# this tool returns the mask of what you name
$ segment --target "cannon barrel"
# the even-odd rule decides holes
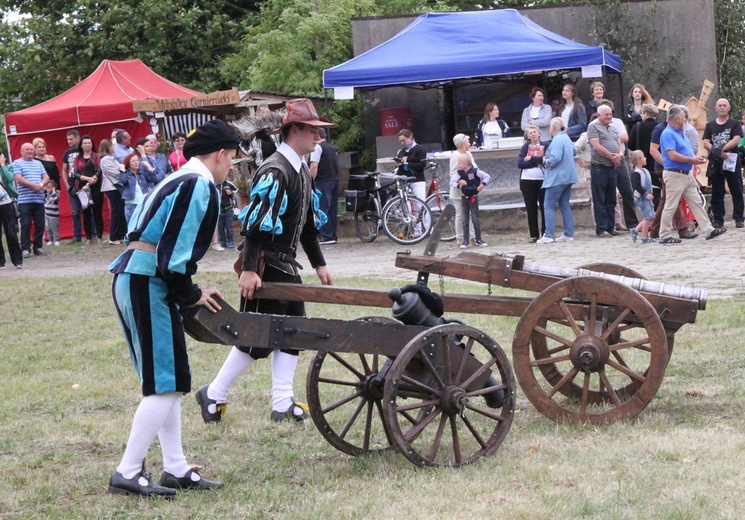
[[[546,266],[532,262],[525,262],[520,270],[524,272],[567,278],[582,276],[595,276],[615,281],[638,291],[654,294],[697,301],[699,310],[705,310],[708,299],[708,294],[706,290],[655,282],[644,279],[613,275],[585,269],[561,268]]]

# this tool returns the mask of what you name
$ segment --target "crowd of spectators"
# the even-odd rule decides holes
[[[546,202],[548,190],[556,180],[549,174],[559,145],[553,143],[554,135],[562,135],[560,147],[565,147],[566,137],[574,141],[574,164],[567,167],[579,179],[586,179],[590,187],[596,235],[600,238],[610,238],[628,231],[635,244],[641,233],[642,243],[674,244],[699,236],[691,229],[697,226],[709,240],[725,232],[725,184],[732,197],[735,227],[745,227],[745,209],[741,168],[745,127],[745,113],[740,124],[728,115],[731,108],[726,98],[716,101],[716,118],[706,124],[701,142],[709,156],[699,156],[699,133],[690,123],[688,109],[681,105],[672,105],[664,121],[658,123],[659,110],[643,84],[633,84],[628,95],[629,101],[621,118],[615,117],[614,103],[605,98],[606,90],[602,82],[596,81],[590,85],[588,103],[583,103],[574,84],[564,84],[560,101],[553,115],[562,122],[546,121],[552,110],[544,103],[547,94],[538,86],[530,92],[531,103],[523,111],[521,125],[526,140],[518,156],[517,168],[521,171],[520,185],[528,217],[529,241],[538,243],[565,242],[572,238],[573,220],[569,205],[553,196]],[[709,214],[705,210],[706,201],[700,191],[699,166],[707,162],[706,183],[711,189],[711,205]],[[564,234],[555,238],[553,226],[554,207],[558,204],[564,219]],[[668,190],[674,193],[665,210]],[[639,151],[632,163],[630,153]],[[542,237],[537,228],[540,215]],[[678,232],[677,238],[670,235],[673,230]]]
[[[732,198],[735,227],[745,227],[745,205],[741,167],[745,114],[739,123],[729,116],[731,108],[726,98],[716,101],[716,118],[707,123],[699,151],[699,134],[690,124],[686,107],[677,106],[659,123],[659,110],[643,84],[633,84],[621,118],[615,117],[615,105],[605,98],[606,87],[597,80],[590,85],[588,102],[583,102],[574,84],[568,83],[562,87],[561,101],[552,108],[542,87],[533,88],[521,122],[525,140],[518,157],[517,168],[521,171],[520,184],[528,217],[529,241],[535,243],[566,242],[573,238],[573,219],[568,201],[573,178],[589,182],[596,235],[604,239],[628,232],[635,243],[640,233],[644,244],[658,240],[670,245],[697,236],[692,228],[697,225],[712,238],[726,231],[724,197],[727,190]],[[133,143],[128,131],[116,127],[109,138],[94,144],[92,137],[71,129],[67,134],[68,147],[61,159],[61,172],[56,157],[47,153],[47,142],[39,137],[21,145],[21,157],[11,164],[0,153],[0,268],[4,268],[6,259],[2,239],[3,233],[11,262],[17,268],[23,268],[23,259],[46,254],[49,247],[59,246],[59,202],[65,189],[72,214],[73,243],[91,244],[104,242],[104,198],[108,200],[110,218],[107,244],[122,245],[134,208],[153,188],[186,163],[183,151],[186,134],[174,132],[167,154],[158,151],[165,146],[152,134]],[[497,148],[499,139],[511,136],[509,128],[499,117],[499,106],[488,103],[471,146],[466,134],[455,135],[456,151],[451,162],[451,176],[458,172],[458,157],[467,154],[470,168],[478,169],[469,148]],[[237,201],[237,185],[229,180],[221,185],[221,223],[213,238],[213,248],[219,252],[235,246],[231,223]],[[317,183],[328,186],[322,203],[332,218],[323,233],[322,242],[330,245],[337,241],[334,193],[338,188],[338,167]],[[471,215],[478,213],[470,198],[463,199],[457,182],[450,197],[456,202],[458,244],[466,243],[474,222],[462,218],[461,200],[469,201]],[[257,166],[277,149],[276,136],[258,132],[249,151]],[[706,177],[711,190],[711,206],[708,214],[696,180],[700,164],[706,164]],[[311,171],[316,172],[322,156],[335,163],[335,149],[324,143],[308,158]],[[682,180],[669,174],[688,175],[692,185],[677,188],[671,200],[668,186]],[[564,232],[557,236],[554,229],[554,207],[562,210]],[[566,161],[567,142],[573,143],[573,161]],[[413,140],[413,136],[400,135],[400,140]],[[671,140],[670,133],[687,138]],[[640,151],[632,164],[630,153]],[[679,119],[671,125],[671,112]],[[325,162],[322,172],[332,171]],[[261,106],[259,117],[269,110]]]

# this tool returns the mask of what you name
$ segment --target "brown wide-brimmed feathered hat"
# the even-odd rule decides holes
[[[286,102],[285,109],[285,114],[283,118],[282,125],[272,131],[271,133],[278,133],[291,124],[301,123],[317,127],[334,128],[338,125],[324,118],[319,117],[313,104],[308,98],[298,98]]]

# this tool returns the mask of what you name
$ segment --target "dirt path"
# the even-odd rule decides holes
[[[591,229],[579,229],[572,243],[537,244],[526,243],[525,232],[483,235],[488,247],[466,250],[485,254],[524,255],[526,260],[553,267],[575,267],[591,262],[613,262],[631,268],[653,281],[706,289],[714,297],[732,298],[745,291],[745,229],[735,229],[733,225],[726,234],[707,242],[703,237],[684,241],[681,245],[633,244],[628,234],[610,239],[597,239]],[[58,276],[85,276],[106,274],[108,264],[123,250],[121,246],[98,245],[90,246],[73,245],[68,242],[59,247],[47,247],[48,254],[42,257],[32,257],[25,260],[23,270],[15,270],[8,262],[8,267],[0,271],[0,280],[13,277],[30,278],[48,276],[52,273]],[[408,248],[396,244],[385,237],[379,237],[373,244],[364,244],[355,238],[342,239],[338,244],[323,247],[333,277],[376,276],[387,279],[414,280],[413,273],[394,267],[395,254]],[[200,272],[230,272],[235,258],[235,251],[216,252],[211,250],[200,263]],[[437,256],[455,256],[461,252],[455,242],[440,244]],[[300,261],[305,267],[305,277],[312,276],[307,259],[301,254]],[[424,248],[423,243],[410,248],[414,254],[421,254]]]

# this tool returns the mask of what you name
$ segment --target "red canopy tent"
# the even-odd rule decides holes
[[[127,131],[134,141],[152,132],[148,119],[143,121],[133,109],[132,100],[161,99],[196,96],[201,93],[180,86],[156,74],[139,59],[125,61],[104,60],[92,74],[67,91],[47,101],[29,108],[5,115],[5,132],[8,139],[10,156],[15,159],[19,158],[21,145],[39,136],[46,140],[48,153],[54,156],[62,172],[62,156],[67,149],[66,132],[71,129],[77,129],[81,135],[91,135],[96,145],[103,139],[109,139],[114,128],[121,128]],[[60,233],[63,238],[72,237],[72,222],[68,196],[64,192],[60,206]]]

